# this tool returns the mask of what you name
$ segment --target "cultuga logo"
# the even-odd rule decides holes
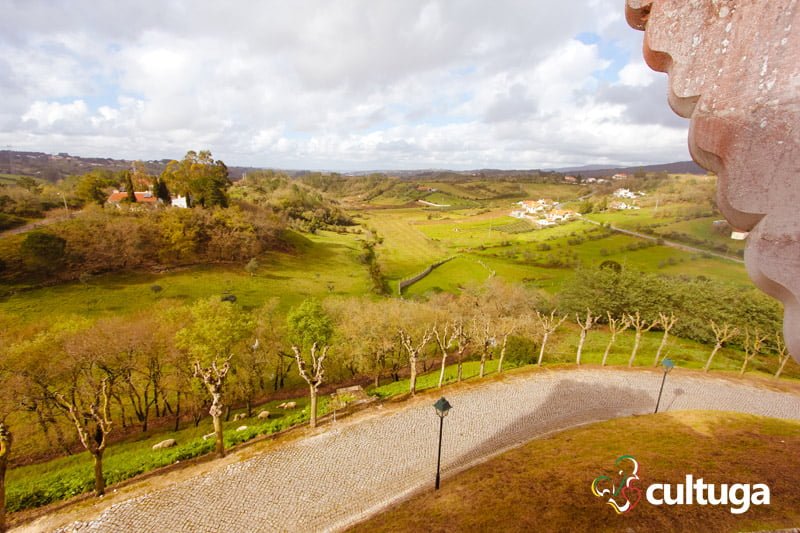
[[[619,482],[615,484],[610,476],[602,475],[598,477],[592,482],[592,493],[598,497],[607,497],[607,503],[619,514],[627,513],[634,509],[641,499],[641,490],[635,485],[639,480],[638,474],[639,468],[638,462],[631,455],[624,455],[615,460],[615,466],[619,468],[618,473],[620,477]],[[630,473],[625,473],[628,468]]]
[[[752,485],[739,483],[718,485],[705,483],[703,478],[694,479],[693,474],[686,474],[684,483],[674,485],[665,483],[654,483],[649,485],[645,492],[646,499],[649,504],[657,506],[666,505],[730,505],[731,514],[741,514],[747,512],[751,505],[770,505],[770,489],[766,484],[760,483]],[[640,481],[638,463],[631,455],[623,455],[615,461],[619,477],[615,479],[606,475],[599,476],[593,480],[591,487],[593,494],[598,497],[606,498],[609,505],[619,514],[626,514],[635,508],[641,499],[642,491],[636,484]]]

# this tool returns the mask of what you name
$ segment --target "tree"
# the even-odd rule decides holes
[[[40,269],[52,270],[58,267],[65,256],[66,250],[66,240],[60,236],[38,231],[27,233],[20,246],[20,252],[27,264],[33,268]]]
[[[637,309],[635,315],[628,315],[628,322],[636,330],[634,344],[628,364],[629,368],[632,367],[640,345],[641,337],[643,332],[649,331],[659,323],[656,320],[648,324],[640,315],[640,313]]]
[[[458,334],[458,328],[463,329],[463,324],[459,320],[452,323],[447,323],[441,328],[437,323],[433,327],[432,332],[434,336],[442,354],[440,374],[438,384],[438,389],[443,386],[446,364],[450,349],[455,338]]]
[[[498,327],[502,340],[500,344],[500,354],[498,360],[498,365],[497,372],[502,373],[509,338],[520,326],[520,322],[519,317],[507,316],[500,318]]]
[[[713,359],[719,349],[721,349],[724,343],[730,340],[738,334],[738,329],[727,323],[721,325],[717,325],[714,320],[710,320],[710,325],[716,340],[715,345],[704,366],[703,371],[708,373]]]
[[[108,191],[114,186],[115,180],[113,175],[110,171],[104,170],[95,170],[80,177],[75,188],[75,194],[87,203],[94,203],[100,206],[104,205],[108,198]]]
[[[179,161],[174,160],[169,162],[161,177],[173,191],[186,196],[190,196],[192,203],[206,207],[218,206],[227,208],[228,202],[226,191],[231,185],[227,168],[221,160],[214,160],[210,151],[199,151],[201,152],[188,151],[183,160]]]
[[[767,339],[767,335],[760,333],[758,329],[753,329],[751,332],[750,328],[746,328],[743,346],[745,353],[743,364],[740,371],[740,376],[744,375],[747,366],[752,359],[760,353],[763,343]]]
[[[611,337],[605,349],[601,364],[601,366],[605,366],[607,361],[608,356],[612,347],[615,342],[617,334],[621,333],[629,327],[630,323],[627,317],[623,317],[618,319],[613,318],[610,312],[607,312],[608,321]]]
[[[418,338],[418,342],[414,340],[412,331],[401,326],[398,331],[402,345],[406,349],[408,356],[410,368],[410,393],[413,397],[416,392],[417,363],[419,355],[430,340],[433,335],[433,331],[426,328]]]
[[[780,332],[776,332],[775,335],[776,350],[779,364],[779,366],[774,376],[776,379],[779,378],[791,356],[788,352],[785,342]]]
[[[325,370],[324,363],[330,348],[329,342],[333,334],[333,322],[317,300],[309,299],[290,312],[287,318],[288,329],[293,351],[301,378],[308,384],[310,400],[310,427],[316,427],[317,417],[317,403],[318,391],[323,382]]]
[[[131,171],[125,170],[121,172],[121,178],[124,184],[125,189],[126,193],[126,201],[130,203],[136,203],[135,188]]]
[[[581,359],[582,349],[586,339],[587,333],[598,320],[600,316],[592,316],[591,310],[588,307],[585,322],[576,312],[576,320],[581,330],[576,356],[576,365],[580,365]]]
[[[677,319],[672,312],[668,317],[665,313],[659,312],[658,322],[663,329],[663,334],[661,342],[656,353],[653,366],[657,367],[661,358],[661,353],[666,345],[668,336],[670,331],[677,321]]]
[[[537,366],[541,366],[546,345],[550,335],[555,332],[560,325],[567,319],[567,314],[557,319],[555,315],[556,311],[554,309],[548,316],[538,311],[535,311],[535,315],[542,329],[542,339],[539,356],[538,355]]]
[[[225,384],[231,367],[230,363],[235,351],[242,348],[243,341],[253,332],[253,320],[236,305],[216,298],[210,298],[196,302],[190,309],[191,322],[176,333],[176,345],[189,354],[192,360],[193,376],[203,384],[211,400],[209,413],[212,417],[216,439],[216,452],[221,457],[225,455],[222,421]]]

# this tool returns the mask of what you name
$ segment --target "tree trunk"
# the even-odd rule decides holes
[[[722,347],[721,346],[720,344],[716,344],[711,353],[703,369],[703,371],[707,373],[709,370],[713,359],[718,350]]]
[[[379,387],[381,374],[379,371],[378,373],[376,373],[374,380],[374,386],[375,388]]]
[[[12,438],[11,433],[6,430],[5,426],[0,425],[0,533],[6,532],[5,509],[6,500],[5,497],[5,476],[12,443]]]
[[[612,333],[612,336],[606,347],[601,363],[601,366],[605,366],[607,361],[607,358],[610,352],[610,350],[615,340],[616,333]]]
[[[641,336],[641,331],[637,330],[635,337],[635,341],[628,364],[629,368],[632,368],[639,347]]]
[[[745,358],[742,366],[739,375],[742,376],[744,375],[745,371],[750,359],[745,354]]]
[[[482,378],[484,377],[485,369],[486,358],[486,354],[487,353],[483,352],[481,357],[480,364],[479,377]]]
[[[460,355],[459,354],[459,359],[457,365],[457,380],[459,383],[462,379],[462,359]]]
[[[539,355],[538,357],[537,366],[541,366],[544,352],[545,348],[549,335],[549,333],[544,333],[541,346]]]
[[[217,456],[221,458],[225,456],[223,427],[221,416],[220,412],[215,411],[212,413],[213,425],[215,434],[216,442],[216,450]]]
[[[178,431],[179,430],[180,418],[180,396],[181,394],[179,390],[176,395],[176,399],[175,420],[174,431]]]
[[[442,387],[445,374],[446,361],[447,357],[447,353],[443,353],[441,364],[440,376],[439,377],[438,388]]]
[[[503,342],[498,363],[498,373],[502,373],[503,369],[503,364],[506,351],[507,342],[508,336],[504,336]]]
[[[416,361],[416,357],[412,357],[410,360],[410,393],[413,397],[416,392],[416,380],[417,374]]]
[[[789,359],[789,356],[786,356],[782,358],[781,363],[774,377],[777,379],[778,378],[779,378],[784,369],[784,368],[787,363]]]
[[[581,365],[581,359],[582,349],[585,342],[586,336],[587,334],[585,329],[581,329],[581,331],[576,357],[576,365]]]
[[[663,337],[656,354],[653,366],[657,367],[659,363],[662,351],[666,344],[668,336],[668,331],[665,330],[664,333]]]
[[[102,464],[103,456],[103,451],[92,452],[94,459],[94,471],[95,491],[95,495],[99,497],[105,494],[105,481],[103,475],[103,468]]]
[[[309,388],[310,394],[310,404],[309,408],[310,420],[310,427],[315,429],[317,421],[317,389],[312,384]]]

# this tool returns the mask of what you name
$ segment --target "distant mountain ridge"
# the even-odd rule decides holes
[[[75,156],[65,153],[53,154],[4,150],[0,150],[0,173],[25,175],[39,178],[54,182],[70,175],[81,175],[96,169],[105,169],[117,171],[131,168],[132,160],[120,160],[109,158],[91,158]],[[632,173],[637,171],[654,172],[664,171],[677,174],[707,174],[704,169],[692,161],[684,161],[664,164],[628,167],[597,165],[590,165],[541,170],[547,172],[579,174],[584,177],[598,177],[612,175],[619,172]],[[426,170],[410,170],[342,172],[343,175],[357,176],[379,173],[406,178],[447,175],[456,176],[517,176],[541,171],[528,169],[503,170],[497,169],[478,169],[461,171],[442,169],[428,169]],[[149,173],[161,174],[170,159],[144,161]],[[256,167],[227,166],[231,179],[240,179],[246,172],[261,169]],[[290,175],[302,175],[307,171],[285,171]]]

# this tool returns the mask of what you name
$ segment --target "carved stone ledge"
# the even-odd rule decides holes
[[[784,303],[784,335],[791,354],[800,362],[800,2],[796,0],[626,0],[626,18],[632,27],[645,31],[643,55],[650,68],[669,74],[668,103],[677,114],[690,119],[689,148],[695,162],[719,175],[718,206],[735,229],[749,231],[745,259],[749,275],[760,289]]]

